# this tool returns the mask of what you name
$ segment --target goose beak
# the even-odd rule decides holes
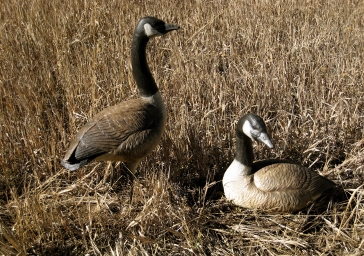
[[[268,134],[266,133],[261,133],[259,137],[257,139],[258,141],[263,143],[271,149],[274,147],[274,146]]]
[[[165,31],[168,32],[175,30],[177,30],[181,27],[180,26],[172,24],[170,24],[166,23],[165,26]]]
[[[273,143],[269,140],[264,144],[267,145],[270,149],[274,148],[274,147]]]

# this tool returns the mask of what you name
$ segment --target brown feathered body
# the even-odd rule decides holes
[[[159,141],[163,132],[166,120],[166,111],[159,92],[154,96],[147,98],[140,98],[123,102],[119,104],[105,109],[99,113],[89,122],[81,128],[70,145],[62,162],[63,165],[72,164],[76,160],[84,165],[93,160],[98,161],[120,161],[130,163],[129,165],[138,164],[144,156],[148,154],[155,148]],[[76,166],[77,170],[81,166]]]
[[[334,187],[334,183],[310,169],[297,165],[289,163],[280,163],[269,165],[257,171],[251,175],[244,175],[245,170],[239,173],[239,168],[237,163],[233,163],[231,167],[232,174],[227,171],[224,178],[224,184],[225,196],[235,204],[245,208],[256,209],[275,212],[295,212],[305,207],[314,201],[322,195],[324,191]]]

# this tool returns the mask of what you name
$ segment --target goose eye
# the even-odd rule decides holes
[[[262,132],[257,139],[257,141],[261,142],[268,146],[269,148],[273,148],[274,147],[273,144],[270,139],[267,133],[263,132]]]
[[[255,130],[251,130],[251,134],[254,139],[255,139],[259,137],[260,137],[261,133],[259,130],[253,129]]]
[[[162,23],[158,24],[156,24],[155,27],[157,31],[162,32],[165,30],[165,25]]]

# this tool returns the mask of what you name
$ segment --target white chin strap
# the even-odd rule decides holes
[[[145,25],[144,23],[144,29],[145,33],[149,39],[150,38],[161,35],[163,35],[155,29],[148,23],[146,23]]]
[[[250,139],[254,140],[251,136],[251,130],[253,130],[253,129],[249,121],[245,121],[243,125],[242,129],[245,135],[246,134]]]

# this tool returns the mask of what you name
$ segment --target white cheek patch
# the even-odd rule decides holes
[[[160,35],[163,35],[155,29],[148,23],[146,23],[145,25],[144,23],[144,29],[145,33],[149,39],[150,38]]]
[[[245,135],[246,134],[249,138],[253,139],[251,135],[251,132],[253,129],[249,121],[245,121],[243,125],[242,129]]]

